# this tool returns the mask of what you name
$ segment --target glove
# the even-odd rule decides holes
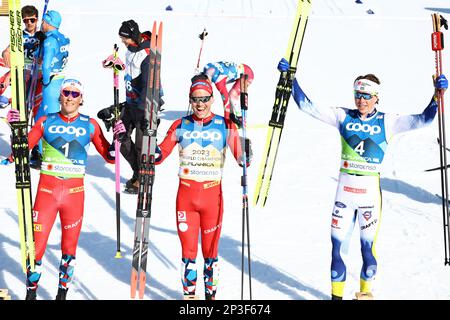
[[[245,147],[246,160],[247,166],[249,166],[251,162],[253,155],[253,153],[251,145],[251,140],[248,138],[238,137],[240,138],[241,146]],[[244,162],[242,158],[240,162],[239,160],[239,166],[243,167],[243,164]]]
[[[436,78],[434,84],[436,89],[441,90],[446,90],[448,87],[448,81],[445,76],[445,75],[442,74]]]
[[[100,110],[97,114],[97,117],[103,121],[105,125],[107,131],[109,132],[110,128],[113,126],[114,116],[113,112],[112,111],[112,106]]]
[[[36,31],[34,35],[36,39],[37,38],[39,40],[39,44],[43,44],[43,43],[46,38],[46,36],[44,32],[40,31]]]
[[[0,96],[0,108],[2,108],[2,109],[7,107],[9,104],[10,103],[8,98],[4,96]]]
[[[282,58],[279,62],[277,68],[280,72],[287,72],[289,70],[290,66],[288,61],[284,58]]]
[[[97,113],[97,117],[103,121],[108,132],[109,132],[110,128],[113,127],[115,118],[114,117],[114,105],[109,106],[109,107],[102,109]],[[119,112],[120,114],[122,110],[125,106],[127,102],[121,102],[123,103],[119,103]]]
[[[10,156],[7,157],[0,161],[0,164],[3,165],[8,165],[12,163],[14,163],[14,157],[12,153],[11,152]]]
[[[10,123],[12,123],[20,121],[20,114],[18,110],[14,109],[10,109],[7,114],[7,121]]]
[[[110,160],[115,160],[115,146],[114,142],[109,146],[108,151],[107,158]]]
[[[124,137],[126,133],[126,129],[122,121],[123,120],[117,120],[113,128],[113,133],[116,138],[121,142],[122,142],[123,138]]]
[[[239,117],[234,114],[235,113],[230,113],[230,120],[235,123],[239,130],[240,129],[241,129],[243,124],[242,121],[242,117]]]

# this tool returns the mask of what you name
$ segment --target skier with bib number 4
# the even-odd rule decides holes
[[[448,82],[443,74],[433,81],[435,89],[431,101],[421,114],[407,115],[380,112],[377,108],[381,88],[379,79],[374,74],[367,74],[356,78],[353,84],[355,109],[345,108],[325,108],[317,106],[306,96],[296,79],[294,81],[292,95],[300,110],[321,121],[335,127],[340,132],[342,145],[340,171],[337,190],[331,220],[331,233],[332,251],[331,274],[332,300],[339,300],[343,299],[346,276],[346,267],[343,254],[347,249],[350,235],[357,220],[361,231],[360,232],[361,251],[363,263],[360,275],[360,291],[359,295],[371,297],[372,284],[377,272],[377,260],[375,247],[381,220],[381,208],[382,198],[380,186],[380,170],[389,140],[393,135],[425,127],[431,124],[437,112],[437,97],[439,90],[447,90]],[[278,65],[278,70],[282,72],[289,70],[289,64],[283,57]]]
[[[65,300],[68,289],[73,277],[78,239],[80,234],[84,210],[84,178],[87,161],[88,149],[92,141],[97,150],[108,163],[114,163],[115,157],[114,145],[107,142],[97,121],[84,114],[79,113],[79,108],[83,103],[83,85],[76,79],[68,78],[62,83],[60,94],[61,111],[42,116],[29,132],[29,148],[32,149],[42,138],[43,150],[43,159],[33,212],[34,232],[36,251],[35,272],[28,265],[26,284],[27,289],[26,300],[36,300],[37,290],[42,271],[42,261],[49,236],[58,212],[60,216],[62,233],[61,247],[62,255],[59,270],[59,282],[56,300]],[[125,129],[122,122],[118,120],[113,129],[115,135],[124,135]],[[19,112],[13,109],[8,112],[8,122],[19,122]]]
[[[201,234],[201,247],[204,260],[203,275],[205,286],[205,300],[214,300],[217,288],[219,267],[218,256],[218,246],[222,226],[223,206],[223,200],[221,182],[227,144],[238,163],[242,167],[243,159],[242,143],[235,124],[221,116],[216,115],[211,112],[211,107],[214,101],[212,84],[205,75],[201,74],[193,77],[189,93],[189,100],[194,114],[176,120],[170,127],[164,140],[157,148],[156,164],[162,163],[170,154],[174,147],[178,144],[180,161],[179,174],[179,187],[176,201],[177,221],[177,228],[182,248],[182,280],[184,299],[196,299],[197,268],[196,264],[199,230]],[[249,166],[251,159],[250,142],[248,139],[247,162]]]

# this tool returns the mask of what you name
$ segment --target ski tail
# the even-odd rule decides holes
[[[268,196],[270,185],[274,170],[276,158],[277,156],[289,100],[291,95],[293,82],[297,68],[300,53],[309,16],[311,9],[311,0],[298,0],[296,15],[294,21],[294,25],[290,35],[289,41],[285,56],[285,59],[289,61],[290,69],[286,72],[281,72],[275,94],[275,99],[269,124],[261,163],[259,169],[255,189],[253,204],[258,205],[265,206]]]

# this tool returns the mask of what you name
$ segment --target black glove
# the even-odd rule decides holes
[[[112,142],[109,147],[108,149],[107,158],[110,160],[115,160],[116,155],[115,154],[115,146],[114,142]]]
[[[237,117],[234,113],[230,113],[230,120],[235,123],[239,130],[240,129],[241,129],[243,124],[242,121],[242,117]]]
[[[250,164],[253,156],[253,153],[251,145],[251,140],[248,138],[244,138],[240,136],[239,139],[240,137],[241,146],[246,149],[242,149],[245,150],[247,166]],[[240,162],[239,160],[239,166],[243,167],[243,160],[242,158]]]
[[[109,107],[102,109],[97,113],[97,117],[103,121],[108,132],[109,132],[110,128],[114,125],[115,120],[114,111],[114,105],[109,106]],[[121,102],[123,103],[119,103],[119,113],[121,113],[126,104],[126,102]]]
[[[112,108],[111,107],[107,107],[107,108],[102,109],[97,113],[97,117],[103,121],[105,125],[107,131],[109,132],[109,131],[113,125],[114,120],[115,120]]]
[[[36,39],[37,38],[39,41],[39,43],[41,46],[46,38],[46,36],[44,32],[40,31],[36,31],[34,35]]]

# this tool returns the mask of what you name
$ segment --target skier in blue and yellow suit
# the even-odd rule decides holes
[[[374,74],[369,74],[355,78],[354,86],[354,100],[356,109],[340,108],[324,108],[314,105],[301,89],[295,78],[292,94],[300,110],[319,120],[336,127],[340,133],[342,146],[340,172],[334,206],[332,211],[331,228],[332,253],[331,272],[332,299],[340,300],[343,296],[346,277],[346,266],[342,256],[347,251],[352,230],[357,218],[360,229],[360,240],[363,263],[360,275],[360,292],[365,293],[370,293],[377,270],[377,262],[375,245],[380,225],[382,200],[380,185],[380,169],[390,138],[396,134],[424,127],[431,124],[437,112],[437,97],[439,90],[445,90],[448,86],[447,80],[443,74],[435,80],[435,91],[430,102],[421,114],[407,115],[390,114],[378,111],[376,107],[379,101],[380,81]],[[288,70],[290,64],[283,58],[278,65],[278,69],[283,72]]]

